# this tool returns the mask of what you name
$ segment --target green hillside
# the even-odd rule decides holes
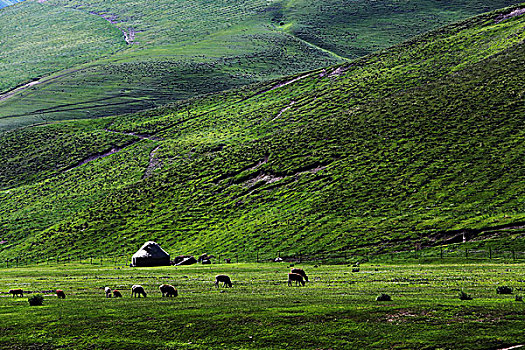
[[[109,252],[130,253],[145,240],[155,240],[172,253],[224,252],[311,253],[344,249],[380,252],[413,247],[415,243],[426,245],[439,244],[463,230],[515,226],[505,232],[514,238],[524,234],[519,227],[525,220],[525,170],[523,166],[525,98],[525,18],[522,4],[453,24],[388,49],[342,65],[322,69],[138,113],[90,121],[58,123],[4,133],[1,137],[0,220],[0,257],[24,256],[40,258],[64,254],[101,255]],[[506,244],[519,244],[507,239]]]
[[[27,125],[65,119],[102,117],[132,112],[202,95],[344,62],[385,48],[428,30],[487,11],[514,4],[513,0],[483,1],[450,0],[445,4],[436,0],[404,1],[333,0],[320,2],[301,0],[247,0],[233,1],[158,0],[153,3],[149,1],[97,0],[78,1],[60,0],[28,0],[16,6],[4,8],[0,13],[0,63],[4,67],[0,73],[0,132]]]

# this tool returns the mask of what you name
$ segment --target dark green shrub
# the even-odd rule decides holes
[[[383,293],[381,294],[380,295],[376,297],[376,301],[391,301],[392,299],[390,295]]]
[[[516,295],[515,297],[515,301],[523,301],[523,297],[520,295]]]
[[[498,295],[499,294],[512,294],[513,289],[511,287],[507,286],[499,286],[496,291]]]
[[[472,296],[462,291],[460,291],[459,295],[459,299],[462,300],[471,300],[473,299]]]
[[[361,270],[358,268],[354,268],[353,267],[352,272],[358,272]]]
[[[39,306],[43,304],[44,296],[41,294],[35,294],[28,298],[28,303],[29,301],[30,306]]]

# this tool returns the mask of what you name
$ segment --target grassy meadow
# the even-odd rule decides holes
[[[497,20],[523,4],[459,22],[355,61],[145,111],[101,119],[53,123],[0,134],[0,174],[0,259],[20,257],[40,261],[59,256],[102,256],[117,249],[128,255],[145,241],[154,240],[170,251],[274,254],[279,251],[291,254],[364,250],[376,254],[422,246],[439,246],[464,232],[473,232],[469,240],[487,238],[498,239],[497,248],[509,250],[523,237],[525,176],[522,164],[524,144],[524,62],[525,16]]]
[[[352,265],[302,265],[311,279],[305,287],[287,287],[288,263],[198,265],[182,267],[130,268],[123,265],[95,265],[77,263],[0,269],[0,349],[45,349],[56,348],[91,349],[284,349],[497,349],[524,343],[525,303],[515,301],[515,295],[523,295],[525,287],[525,265],[504,262],[480,264],[474,263],[434,264],[362,264],[359,272],[352,272]],[[29,306],[26,295],[22,298],[13,298],[6,293],[13,287],[46,294],[43,306]],[[234,288],[216,289],[213,284],[214,276],[219,273],[231,275]],[[180,297],[162,298],[157,286],[164,283],[176,285]],[[148,294],[147,298],[130,298],[129,290],[132,284],[142,284]],[[123,299],[106,299],[103,289],[106,285],[123,292]],[[513,295],[497,295],[497,286],[513,287]],[[378,303],[375,299],[381,292],[391,295],[392,301]],[[56,289],[64,289],[66,300],[58,300],[52,292]],[[457,297],[460,290],[472,296],[474,300],[461,300]]]

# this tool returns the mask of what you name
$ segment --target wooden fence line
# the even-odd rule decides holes
[[[258,251],[247,253],[222,253],[212,254],[217,258],[213,259],[213,264],[224,264],[228,258],[230,263],[267,262],[281,261],[293,263],[312,262],[349,263],[354,263],[366,261],[393,261],[403,259],[439,259],[443,260],[450,259],[475,260],[510,260],[514,261],[525,260],[525,252],[513,250],[481,249],[455,248],[442,248],[426,249],[394,252],[377,255],[367,254],[360,254],[350,251],[321,252],[310,254],[299,252],[288,253],[280,251],[274,252],[262,252]],[[113,255],[104,257],[66,255],[40,258],[19,256],[5,260],[2,265],[7,268],[29,266],[40,264],[59,264],[74,263],[90,265],[108,266],[128,266],[131,260],[131,255]]]

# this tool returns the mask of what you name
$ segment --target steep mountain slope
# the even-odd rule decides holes
[[[42,258],[60,254],[102,254],[110,252],[131,253],[143,240],[154,239],[172,252],[212,251],[217,252],[305,252],[345,249],[379,251],[437,243],[461,230],[519,224],[525,221],[524,117],[525,113],[525,17],[523,4],[456,23],[376,54],[344,64],[147,111],[94,121],[70,122],[23,129],[2,135],[0,211],[1,236],[0,257],[24,255]]]
[[[58,0],[29,0],[18,6],[3,9],[0,13],[1,32],[0,61],[4,67],[0,77],[0,131],[48,121],[78,118],[90,118],[127,113],[192,97],[339,63],[385,48],[429,29],[479,13],[517,3],[510,0],[486,1],[448,0],[446,4],[435,0],[373,2],[366,0],[325,1],[321,4],[315,1],[261,0],[223,1],[167,0],[151,1],[95,0],[80,1]]]

